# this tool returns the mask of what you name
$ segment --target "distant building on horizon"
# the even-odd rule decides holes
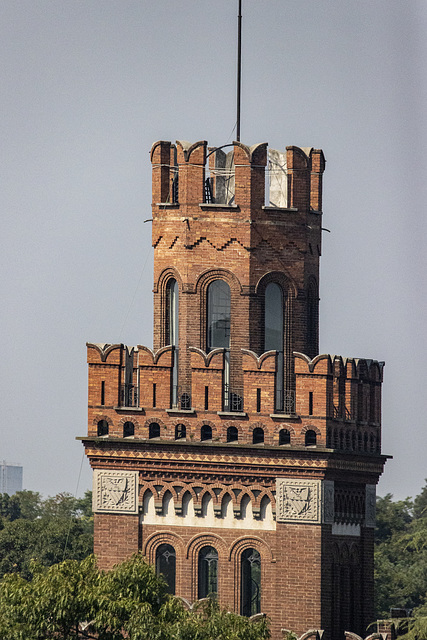
[[[4,494],[12,495],[19,491],[22,491],[23,487],[23,467],[18,464],[8,463],[3,460],[0,464],[0,493]]]

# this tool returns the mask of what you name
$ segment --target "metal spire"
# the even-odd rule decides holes
[[[236,140],[240,142],[240,121],[241,99],[241,36],[242,14],[242,0],[238,0],[239,9],[238,10],[238,37],[237,76],[237,112],[236,135]]]

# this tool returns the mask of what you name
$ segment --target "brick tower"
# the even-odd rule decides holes
[[[373,531],[375,516],[375,487],[386,459],[381,453],[381,390],[383,362],[318,354],[318,290],[321,244],[323,151],[288,147],[284,153],[260,144],[249,147],[239,142],[224,148],[209,148],[204,140],[196,143],[159,141],[151,149],[153,178],[152,235],[154,251],[154,349],[116,344],[88,344],[89,382],[89,434],[82,439],[94,473],[95,550],[101,567],[108,568],[140,549],[166,578],[170,591],[191,602],[214,593],[222,605],[248,616],[263,612],[271,618],[273,640],[280,639],[282,627],[301,633],[311,628],[324,629],[328,638],[339,640],[345,629],[361,633],[373,618]]]

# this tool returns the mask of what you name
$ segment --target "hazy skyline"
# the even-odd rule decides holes
[[[225,144],[234,138],[237,0],[131,1],[4,0],[0,6],[1,92],[2,114],[1,124],[2,304],[0,322],[3,338],[1,369],[2,433],[0,459],[24,464],[24,487],[51,495],[61,491],[75,492],[83,451],[75,437],[87,434],[87,394],[86,341],[152,345],[152,270],[151,225],[142,221],[151,217],[151,169],[148,152],[154,140],[207,140],[211,146]],[[323,148],[327,162],[324,180],[323,225],[332,231],[324,234],[321,267],[320,351],[386,361],[383,391],[383,453],[393,455],[377,490],[400,498],[418,493],[427,475],[424,453],[427,449],[427,432],[420,419],[425,397],[426,252],[426,171],[427,43],[427,5],[420,0],[323,1],[243,0],[243,71],[241,141],[249,145],[262,141],[279,150],[291,144]],[[89,465],[85,459],[78,494],[91,486]]]

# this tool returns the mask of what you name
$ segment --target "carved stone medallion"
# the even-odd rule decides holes
[[[283,479],[280,478],[276,480],[276,518],[278,522],[311,523],[321,523],[321,480]]]
[[[95,470],[93,478],[93,511],[100,513],[113,513],[134,514],[138,514],[138,472]]]

